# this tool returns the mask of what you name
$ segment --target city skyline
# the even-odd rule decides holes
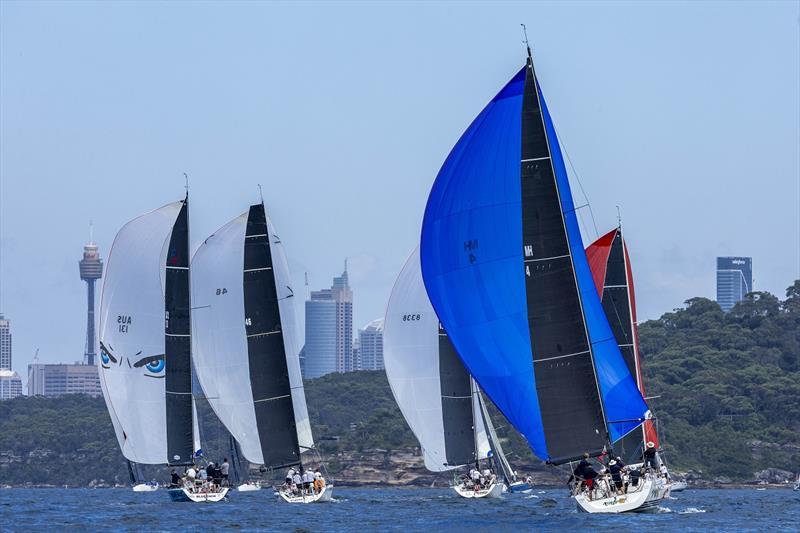
[[[459,9],[436,3],[409,9],[397,4],[341,5],[238,4],[226,10],[208,6],[192,11],[173,5],[96,9],[89,4],[1,3],[0,11],[0,311],[14,319],[15,367],[25,368],[39,347],[41,362],[79,361],[86,340],[86,287],[75,278],[75,250],[85,241],[86,223],[95,220],[95,243],[107,254],[117,230],[132,217],[184,196],[184,172],[189,173],[193,247],[258,197],[257,183],[264,186],[264,199],[286,247],[295,287],[302,287],[304,271],[318,287],[340,269],[343,254],[349,258],[350,285],[358,295],[353,321],[360,325],[382,315],[394,279],[419,239],[419,224],[432,181],[451,147],[472,119],[525,59],[518,22],[527,22],[539,73],[567,153],[577,172],[571,177],[579,206],[585,189],[600,232],[615,225],[619,205],[630,249],[640,319],[656,318],[694,296],[716,297],[710,259],[743,252],[757,259],[757,287],[780,296],[800,273],[797,202],[800,167],[798,12],[792,3],[729,4],[723,11],[710,4],[497,4]],[[581,209],[585,244],[594,239],[594,226],[587,209]],[[315,61],[320,41],[325,43],[324,61]],[[136,38],[140,27],[148,27],[147,41]]]

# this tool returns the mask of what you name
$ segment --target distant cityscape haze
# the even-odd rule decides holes
[[[84,353],[86,289],[77,272],[91,219],[102,258],[107,258],[116,231],[131,218],[183,196],[183,172],[189,173],[191,230],[193,246],[259,199],[257,185],[262,184],[266,206],[285,244],[298,293],[305,294],[303,273],[308,271],[311,290],[327,287],[347,256],[357,328],[382,315],[395,277],[418,241],[422,213],[432,181],[451,147],[478,112],[525,61],[519,22],[527,24],[542,85],[562,141],[588,195],[600,233],[616,225],[619,205],[633,264],[640,320],[654,318],[694,296],[715,297],[715,257],[733,255],[754,257],[754,289],[781,294],[800,273],[800,14],[798,2],[500,3],[161,3],[1,2],[0,13],[0,309],[13,324],[15,369],[23,376],[38,346],[42,363],[81,361]],[[587,209],[582,209],[585,245],[596,237]],[[586,203],[573,174],[576,204]]]

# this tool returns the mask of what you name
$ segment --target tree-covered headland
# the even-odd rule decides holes
[[[726,315],[714,301],[702,298],[688,299],[686,306],[640,325],[639,331],[647,395],[657,397],[649,402],[655,413],[667,458],[674,469],[701,471],[706,480],[729,478],[735,481],[754,481],[758,472],[771,467],[793,472],[800,468],[800,281],[793,283],[782,300],[766,292],[753,292]],[[59,398],[24,397],[0,403],[0,485],[29,483],[80,486],[96,483],[128,483],[128,472],[102,398],[67,396]],[[384,372],[357,372],[348,374],[333,374],[305,382],[309,412],[316,439],[334,477],[371,452],[373,471],[384,469],[397,479],[397,461],[373,462],[376,455],[412,450],[418,445],[394,402]],[[507,454],[520,472],[543,467],[531,454],[522,437],[490,406]],[[228,452],[227,437],[217,424],[204,424],[205,449],[214,461]],[[200,406],[201,421],[210,419],[208,407]],[[152,469],[153,476],[163,476],[163,471]]]

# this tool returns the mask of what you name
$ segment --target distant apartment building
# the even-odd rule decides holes
[[[22,395],[22,382],[18,373],[7,369],[0,369],[0,400],[7,400],[15,398]]]
[[[0,314],[0,400],[7,400],[22,395],[22,383],[19,374],[12,370],[12,338],[10,326],[10,321]]]
[[[717,257],[717,288],[716,286],[717,301],[724,312],[730,311],[736,303],[743,300],[746,294],[753,291],[752,280],[752,257]]]
[[[12,370],[12,337],[10,327],[10,320],[6,319],[4,315],[0,314],[0,370]]]
[[[69,394],[84,394],[92,396],[102,396],[102,391],[99,378],[97,365],[73,364],[44,364],[36,362],[28,365],[28,380],[27,387],[29,396],[39,396],[54,397]]]
[[[351,370],[353,371],[362,370],[360,350],[359,339],[360,338],[356,337],[353,342],[352,355],[352,366]]]
[[[305,340],[303,364],[305,371],[304,378],[311,379],[333,372],[346,372],[352,370],[353,362],[353,334],[352,317],[353,295],[349,285],[346,263],[342,276],[334,277],[332,288],[312,292],[305,305]]]
[[[360,370],[380,370],[384,369],[383,351],[383,329],[384,323],[383,319],[376,319],[368,324],[362,329],[359,330],[359,342]]]

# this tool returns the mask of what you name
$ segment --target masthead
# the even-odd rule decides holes
[[[521,26],[523,30],[523,35],[524,37],[523,42],[526,46],[528,57],[531,61],[532,63],[532,55],[531,50],[528,39],[526,25],[523,23]]]

